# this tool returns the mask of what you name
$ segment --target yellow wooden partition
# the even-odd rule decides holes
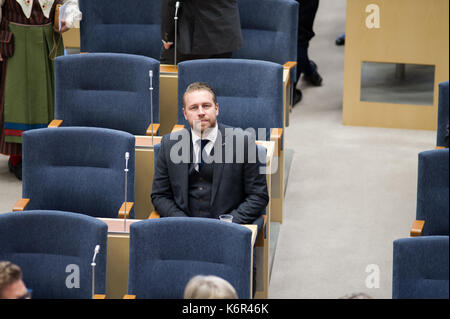
[[[346,23],[345,66],[343,101],[343,125],[369,126],[393,128],[436,130],[437,123],[438,83],[449,79],[449,0],[347,0]],[[432,106],[372,102],[360,102],[361,72],[362,62],[383,62],[403,64],[431,65],[435,66],[434,98]]]

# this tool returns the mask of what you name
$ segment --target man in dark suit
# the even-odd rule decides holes
[[[178,37],[177,50],[179,55],[176,61],[181,62],[187,60],[206,58],[231,58],[233,52],[241,47],[243,41],[241,31],[240,19],[237,0],[216,0],[212,1],[198,0],[191,0],[187,1],[178,1],[180,5],[177,15],[178,17]],[[174,21],[176,0],[161,0],[161,34],[164,45],[161,62],[164,63],[170,63],[173,58],[173,49],[175,34],[175,23]]]
[[[269,200],[265,175],[262,164],[257,158],[257,148],[253,135],[244,131],[217,123],[217,117],[219,110],[214,90],[204,83],[193,83],[187,89],[183,99],[183,111],[185,118],[190,124],[190,128],[178,132],[165,135],[162,139],[155,172],[151,197],[154,207],[162,217],[186,216],[197,217],[217,218],[222,214],[232,214],[234,223],[249,224],[262,219],[261,216]]]

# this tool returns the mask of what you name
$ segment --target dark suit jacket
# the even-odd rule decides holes
[[[217,219],[220,214],[229,213],[233,215],[233,222],[244,224],[252,223],[263,214],[269,200],[266,181],[266,175],[260,173],[260,169],[263,165],[257,160],[250,163],[248,148],[256,150],[254,137],[240,129],[235,129],[231,133],[231,127],[219,124],[218,137],[214,146],[214,155],[222,159],[221,163],[214,163],[213,174],[213,181],[211,195],[211,212]],[[185,129],[172,135],[185,138],[188,144],[184,151],[185,162],[176,164],[171,159],[171,153],[178,153],[180,142],[170,139],[170,133],[162,138],[161,145],[157,160],[151,196],[154,207],[162,217],[190,216],[189,205],[189,169],[192,156],[192,148],[191,131]],[[236,138],[232,135],[239,136],[244,142],[244,160],[239,163],[236,159]],[[225,163],[226,154],[233,154],[233,163]]]
[[[185,0],[180,2],[180,8],[178,12],[178,37],[177,50],[184,55],[212,55],[232,52],[240,48],[243,42],[242,38],[239,12],[237,0]],[[176,0],[162,0],[161,5],[161,27],[162,39],[167,42],[174,42],[174,38],[175,22],[174,21]]]

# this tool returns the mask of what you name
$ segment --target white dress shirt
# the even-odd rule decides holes
[[[218,126],[217,122],[215,127],[204,132],[203,139],[205,139],[209,140],[204,149],[206,153],[206,154],[210,155],[212,149],[213,149],[218,133]],[[200,145],[200,141],[202,138],[193,130],[192,130],[193,156],[194,161],[196,170],[199,171],[199,163],[201,162]]]

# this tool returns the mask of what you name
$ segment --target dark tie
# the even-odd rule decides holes
[[[205,151],[205,153],[203,153],[205,147],[209,141],[210,140],[205,139],[201,139],[203,140],[200,140],[200,156],[199,171],[200,171],[204,163],[204,159],[207,155]]]

